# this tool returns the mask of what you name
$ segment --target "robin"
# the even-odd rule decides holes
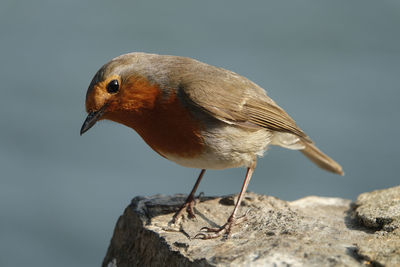
[[[247,168],[243,185],[232,213],[225,224],[218,228],[204,227],[196,237],[203,239],[215,238],[221,236],[229,237],[231,230],[243,217],[237,217],[237,212],[255,168],[257,159],[266,151],[270,144],[300,151],[313,162],[323,169],[337,174],[344,175],[341,166],[318,149],[313,142],[296,124],[294,120],[267,95],[264,89],[246,78],[228,70],[206,64],[190,58],[174,56],[143,53],[128,53],[115,58],[101,67],[92,80],[86,93],[86,109],[88,115],[81,128],[81,135],[90,129],[99,120],[111,120],[134,129],[152,149],[165,158],[185,167],[201,169],[200,175],[182,207],[173,217],[173,222],[177,222],[186,210],[189,217],[193,218],[194,195],[206,169],[221,169],[241,167]]]

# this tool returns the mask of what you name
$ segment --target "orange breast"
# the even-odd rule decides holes
[[[182,104],[176,95],[176,93],[172,93],[167,97],[162,96],[158,87],[141,81],[140,89],[135,85],[135,92],[131,94],[139,97],[130,109],[130,106],[121,110],[117,110],[107,115],[106,118],[123,124],[134,129],[144,140],[150,147],[163,156],[166,154],[172,154],[177,156],[191,158],[201,153],[204,147],[204,143],[200,133],[202,126],[201,122],[195,119],[192,115]],[[147,103],[140,103],[144,98]],[[134,103],[133,99],[130,103]],[[123,105],[122,101],[119,105]]]

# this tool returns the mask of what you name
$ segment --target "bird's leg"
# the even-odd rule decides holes
[[[193,209],[195,202],[194,195],[197,189],[206,170],[207,169],[202,169],[192,190],[188,196],[185,202],[181,207],[174,215],[172,221],[174,223],[176,223],[181,216],[182,216],[184,211],[186,210],[189,218],[195,218],[195,215]]]
[[[239,207],[243,198],[253,173],[256,165],[256,161],[253,163],[247,170],[244,182],[234,209],[232,213],[225,224],[219,228],[214,228],[204,227],[200,229],[201,232],[196,235],[195,238],[202,239],[211,239],[216,238],[222,235],[226,236],[226,239],[230,237],[232,226],[239,224],[246,219],[246,214],[240,217],[236,217],[236,214]]]

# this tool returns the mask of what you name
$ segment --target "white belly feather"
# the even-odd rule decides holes
[[[249,167],[254,160],[256,156],[262,156],[271,140],[272,132],[265,129],[253,130],[223,123],[218,126],[220,127],[212,127],[202,132],[203,138],[204,136],[205,148],[202,154],[192,158],[185,158],[175,155],[162,152],[163,155],[170,160],[175,162],[180,165],[187,167],[203,169],[220,169],[240,167]]]

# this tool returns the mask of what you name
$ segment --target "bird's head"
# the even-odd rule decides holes
[[[139,112],[145,109],[152,109],[160,92],[160,88],[158,84],[150,81],[148,70],[150,62],[148,58],[150,55],[139,53],[132,53],[117,57],[100,68],[93,78],[88,88],[86,96],[86,110],[88,115],[82,126],[80,133],[81,135],[87,131],[98,121],[104,119],[109,119],[126,125],[130,123],[126,119],[131,115]]]

